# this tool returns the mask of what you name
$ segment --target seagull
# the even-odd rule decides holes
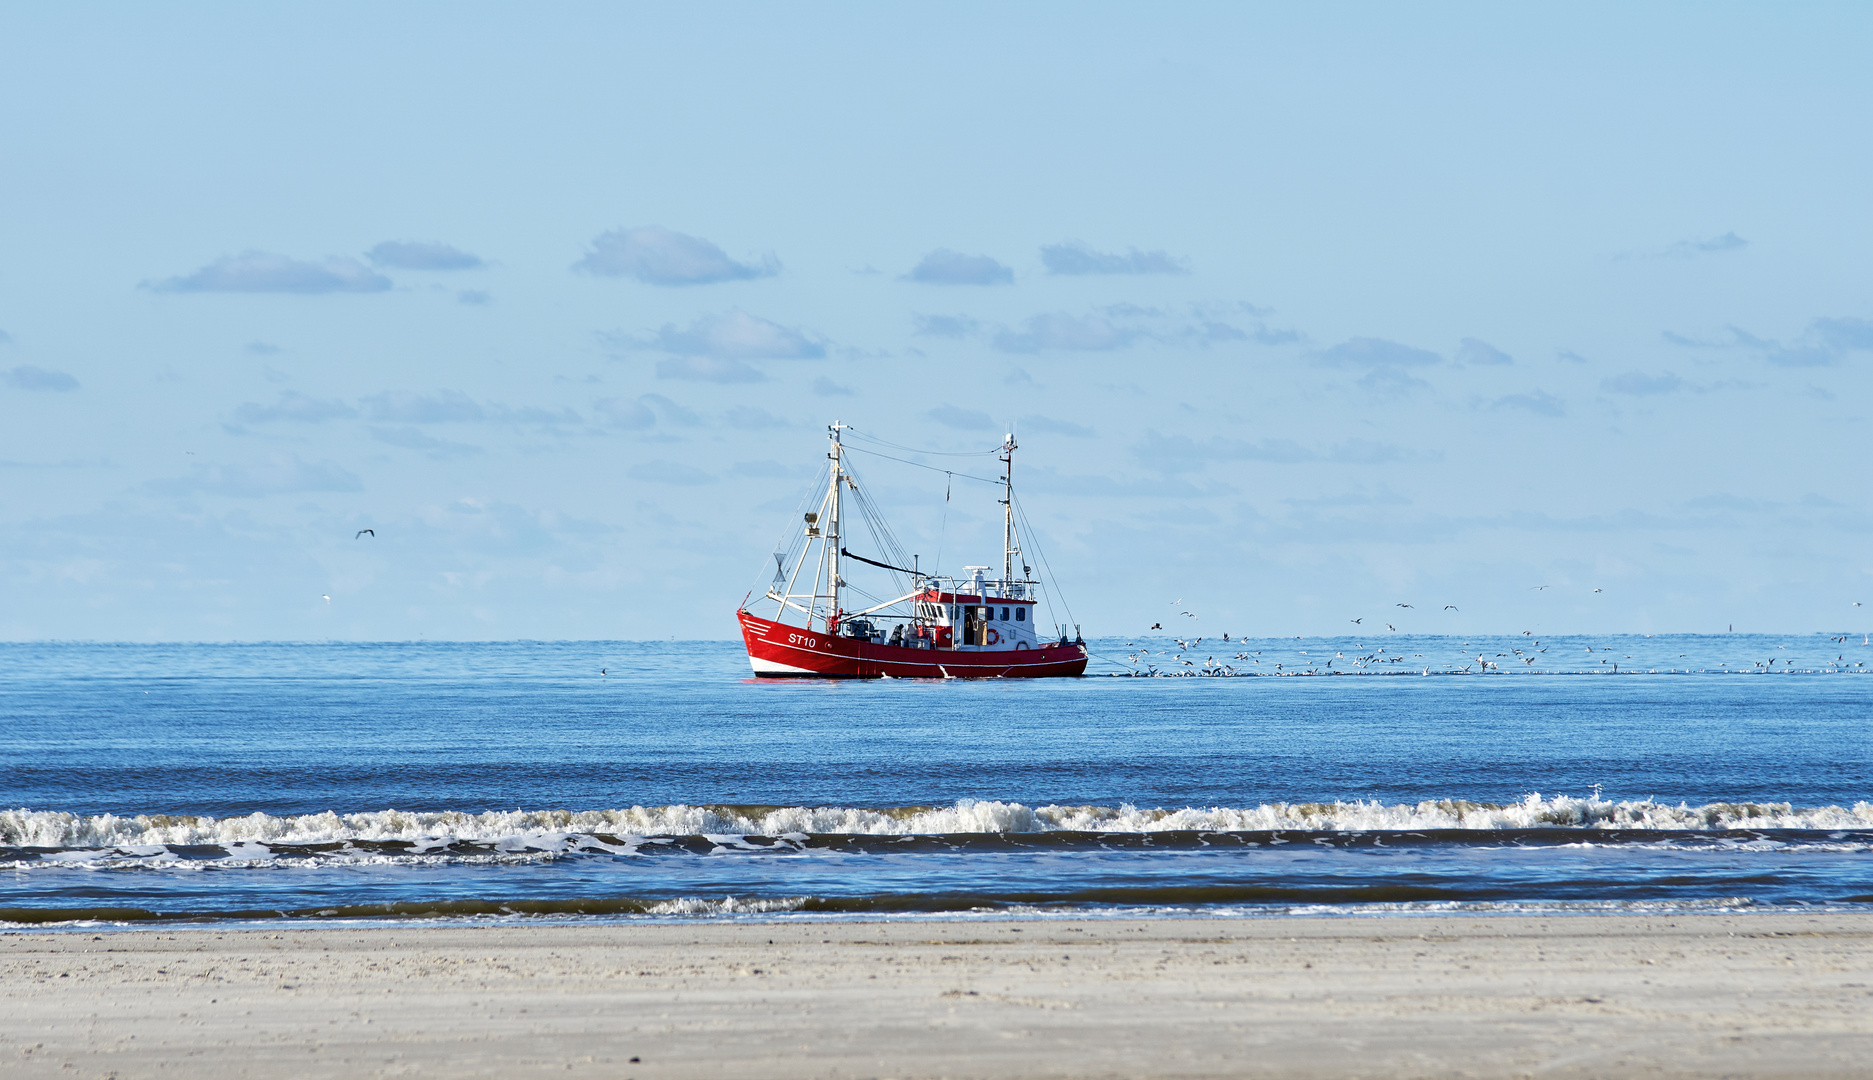
[[[1179,598],[1171,602],[1170,606],[1180,606],[1182,602],[1181,598]]]
[[[1445,605],[1443,610],[1448,610],[1453,611],[1460,610],[1454,605]]]
[[[1603,590],[1599,588],[1596,588],[1591,591],[1597,594],[1602,592]]]
[[[1394,606],[1401,608],[1409,609],[1413,607],[1413,605],[1404,603],[1399,603]]]
[[[1160,623],[1154,623],[1150,629],[1157,630],[1162,628]]]
[[[1539,591],[1544,590],[1550,586],[1545,585],[1543,586],[1531,587],[1531,591]]]
[[[608,670],[605,668],[601,668],[601,676],[604,676],[608,675]]]
[[[331,597],[327,594],[322,594],[322,599],[324,600],[329,604],[331,601]]]
[[[354,537],[354,540],[368,534],[374,538],[375,534],[373,529],[367,528],[358,531]]]
[[[1395,627],[1388,623],[1387,626],[1388,631],[1396,632]]]
[[[1363,618],[1357,618],[1350,621],[1354,624],[1359,624],[1363,622]]]

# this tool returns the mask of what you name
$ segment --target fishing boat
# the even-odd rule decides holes
[[[1016,440],[1010,433],[996,452],[1003,466],[999,481],[1004,520],[1004,556],[999,577],[986,565],[965,566],[963,577],[921,572],[919,556],[906,558],[853,469],[841,435],[852,427],[837,422],[829,426],[829,471],[817,509],[805,510],[774,558],[775,576],[757,605],[773,604],[772,617],[763,617],[745,600],[737,614],[754,675],[765,677],[850,678],[995,678],[1079,676],[1085,671],[1089,654],[1076,626],[1070,640],[1062,623],[1042,634],[1039,618],[1047,592],[1024,557],[1016,527],[1017,508],[1011,476]],[[856,554],[847,549],[849,507],[857,507],[880,557]],[[884,587],[870,593],[846,580],[847,569],[860,569]]]

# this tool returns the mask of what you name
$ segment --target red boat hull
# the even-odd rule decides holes
[[[1082,676],[1089,660],[1083,644],[1048,644],[1035,648],[999,649],[982,648],[924,649],[878,644],[858,639],[834,636],[768,620],[741,610],[738,614],[752,669],[760,677],[831,678],[996,678]]]

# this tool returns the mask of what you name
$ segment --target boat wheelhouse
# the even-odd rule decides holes
[[[737,613],[754,674],[769,677],[1036,677],[1082,675],[1089,659],[1083,640],[1059,624],[1042,633],[1038,614],[1046,598],[1042,584],[1024,559],[1017,530],[1011,468],[1016,443],[1011,433],[996,452],[1003,464],[1004,558],[998,577],[988,565],[968,565],[962,578],[920,571],[918,557],[905,558],[850,466],[842,436],[850,426],[831,424],[828,481],[816,510],[805,511],[787,549],[775,554],[775,577],[761,599],[774,605],[771,619],[756,614],[746,602]],[[857,507],[883,559],[857,555],[846,549],[848,501]],[[845,580],[849,561],[884,573],[887,600],[864,592]]]

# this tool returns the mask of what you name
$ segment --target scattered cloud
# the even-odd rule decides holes
[[[69,374],[28,365],[14,367],[4,374],[4,383],[16,389],[35,391],[68,392],[79,388],[79,381]]]
[[[1522,409],[1542,416],[1561,417],[1566,413],[1562,400],[1539,389],[1535,389],[1527,393],[1506,395],[1496,400],[1493,407],[1498,409],[1505,408]]]
[[[1026,321],[1021,331],[1005,330],[995,336],[994,345],[999,350],[1018,353],[1037,353],[1045,350],[1108,351],[1126,347],[1140,335],[1137,330],[1118,326],[1104,318],[1094,315],[1079,317],[1061,312],[1033,316]]]
[[[479,421],[488,418],[487,410],[460,391],[440,390],[432,394],[416,394],[405,392],[386,392],[361,399],[360,404],[367,418],[374,421],[398,423],[438,423]]]
[[[1013,271],[991,257],[984,255],[969,256],[947,249],[937,249],[929,253],[905,276],[905,280],[930,284],[955,285],[996,285],[1013,283]]]
[[[644,283],[663,286],[699,285],[771,276],[779,272],[779,264],[770,255],[759,267],[731,260],[720,247],[709,241],[658,226],[611,230],[596,237],[586,255],[573,265],[573,269],[594,275],[633,278]]]
[[[594,403],[594,410],[606,418],[611,425],[631,430],[644,430],[654,426],[657,419],[656,414],[642,398],[629,401],[614,398],[601,400]]]
[[[766,381],[765,373],[740,360],[703,357],[676,357],[658,361],[654,370],[658,378],[726,384],[756,383]]]
[[[1141,251],[1133,247],[1124,254],[1101,253],[1075,241],[1041,247],[1041,258],[1049,273],[1059,275],[1128,274],[1188,274],[1187,260],[1175,258],[1162,251]]]
[[[394,446],[426,452],[437,458],[458,457],[481,453],[481,447],[436,438],[412,426],[389,428],[373,426],[368,429],[375,440]]]
[[[1819,318],[1812,321],[1810,331],[1827,345],[1844,350],[1873,350],[1873,320],[1847,317],[1843,318]]]
[[[1028,430],[1077,438],[1094,438],[1097,434],[1095,430],[1084,425],[1039,415],[1031,415],[1021,418],[1020,424]]]
[[[813,383],[812,388],[815,394],[822,397],[843,396],[852,396],[855,392],[850,388],[840,384],[827,377],[822,376],[816,378]]]
[[[462,290],[455,295],[458,303],[468,306],[484,307],[490,305],[492,300],[491,294],[483,290]]]
[[[950,338],[963,338],[978,332],[979,324],[976,320],[965,315],[933,315],[913,314],[913,335]]]
[[[1438,354],[1382,339],[1361,337],[1351,339],[1314,354],[1316,363],[1325,366],[1352,368],[1417,367],[1435,365],[1443,362],[1443,358]]]
[[[235,418],[244,423],[266,423],[280,421],[314,423],[356,416],[356,412],[342,401],[317,399],[295,391],[283,391],[275,403],[268,405],[253,403],[242,404],[234,411]]]
[[[224,257],[190,274],[146,283],[142,286],[158,292],[185,293],[213,292],[317,294],[382,292],[391,288],[391,281],[355,260],[348,258],[330,258],[318,263],[298,260],[276,254],[251,250],[240,255]]]
[[[816,359],[826,356],[825,343],[799,331],[750,314],[738,308],[725,313],[698,318],[685,329],[679,329],[673,324],[665,324],[654,337],[643,339],[612,338],[614,342],[631,348],[657,350],[684,357],[704,357],[728,360],[784,359]]]
[[[480,268],[486,264],[479,257],[438,241],[386,241],[376,245],[365,254],[374,265],[412,270],[449,271]]]
[[[994,430],[996,425],[992,418],[986,413],[946,404],[927,411],[925,415],[943,425],[960,430]]]
[[[627,470],[627,475],[636,479],[677,486],[701,486],[715,483],[717,479],[713,475],[692,466],[661,460],[634,465]]]
[[[1276,464],[1301,464],[1314,463],[1366,465],[1405,461],[1434,459],[1435,455],[1416,453],[1394,445],[1362,439],[1349,439],[1324,448],[1311,448],[1289,439],[1240,440],[1217,436],[1202,440],[1180,435],[1166,437],[1154,431],[1148,433],[1144,442],[1133,447],[1133,454],[1148,466],[1163,472],[1194,471],[1216,461],[1249,461]]]
[[[740,430],[754,431],[790,426],[788,421],[762,408],[746,406],[739,406],[729,410],[725,418],[730,426]]]
[[[0,330],[0,345],[10,344],[13,340],[10,334],[3,330]]]
[[[1688,240],[1678,242],[1665,249],[1665,254],[1678,257],[1689,258],[1709,254],[1739,250],[1747,246],[1748,241],[1738,236],[1733,230],[1719,236],[1701,240]]]
[[[1636,372],[1631,372],[1601,380],[1601,388],[1610,392],[1639,396],[1667,394],[1684,388],[1686,384],[1680,377],[1672,373],[1652,375]]]
[[[1513,358],[1508,354],[1481,340],[1467,337],[1461,340],[1455,358],[1460,363],[1468,365],[1504,365],[1513,363]]]
[[[1763,351],[1763,358],[1772,364],[1785,367],[1818,367],[1831,366],[1843,359],[1836,350],[1825,346],[1797,346],[1785,348],[1778,346]]]
[[[149,482],[148,487],[156,493],[176,496],[202,494],[241,498],[256,498],[276,494],[311,492],[353,492],[363,490],[362,481],[355,475],[332,461],[307,462],[293,454],[274,454],[261,463],[198,466],[190,476]]]
[[[1557,359],[1571,363],[1582,364],[1588,363],[1586,358],[1573,351],[1563,350],[1556,353]]]
[[[282,351],[279,347],[270,343],[256,340],[245,344],[245,351],[252,355],[265,356],[275,355]]]
[[[798,466],[787,466],[770,459],[750,462],[737,462],[729,471],[732,475],[750,478],[769,479],[792,478],[800,476],[811,470]]]

